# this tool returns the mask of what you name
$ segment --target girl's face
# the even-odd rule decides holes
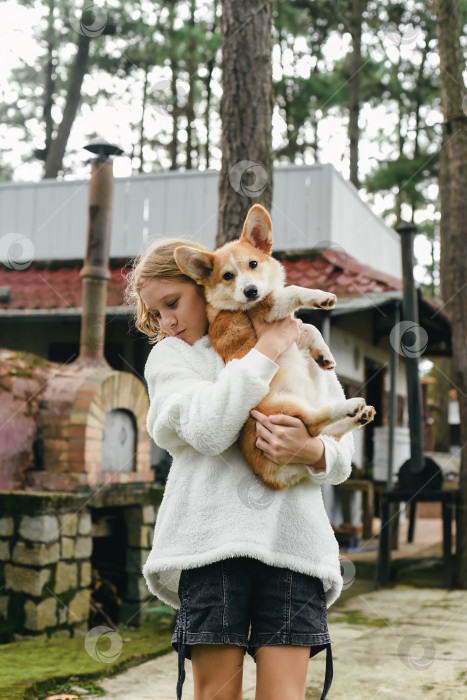
[[[208,333],[208,321],[206,313],[206,303],[202,294],[202,290],[195,283],[157,278],[153,278],[145,283],[140,291],[140,295],[147,308],[157,320],[161,331],[171,336],[180,338],[191,345]]]

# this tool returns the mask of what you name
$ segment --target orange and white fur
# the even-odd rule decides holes
[[[267,322],[283,319],[302,306],[327,309],[333,307],[337,299],[334,294],[292,285],[285,288],[285,270],[271,254],[273,244],[271,219],[267,211],[260,205],[254,205],[248,213],[240,239],[226,244],[214,252],[201,252],[188,246],[176,247],[175,256],[177,264],[182,271],[204,287],[211,345],[226,363],[234,358],[241,358],[255,346],[257,339],[248,312]],[[294,343],[275,360],[280,367],[271,381],[269,393],[256,408],[266,415],[283,414],[299,417],[304,423],[312,437],[324,432],[338,439],[345,433],[373,420],[375,412],[373,407],[367,406],[363,398],[354,398],[332,403],[320,409],[314,408],[313,404],[320,388],[319,373],[335,367],[335,362],[318,329],[308,324],[303,324],[299,344]],[[277,490],[283,490],[309,477],[309,472],[303,464],[278,465],[270,461],[256,446],[256,421],[249,416],[239,436],[239,443],[244,457],[255,473],[267,486]]]

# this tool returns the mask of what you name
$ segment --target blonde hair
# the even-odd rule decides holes
[[[169,335],[161,331],[157,319],[147,308],[141,297],[140,292],[145,283],[151,279],[155,278],[193,283],[197,288],[204,299],[204,289],[191,278],[183,273],[177,265],[174,256],[174,251],[178,246],[187,245],[204,252],[209,249],[193,241],[179,238],[166,238],[154,242],[145,253],[131,260],[131,268],[126,277],[126,285],[124,293],[124,303],[136,307],[134,321],[135,327],[147,336],[152,345]]]

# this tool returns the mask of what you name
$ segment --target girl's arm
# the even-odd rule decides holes
[[[147,361],[144,373],[148,386],[150,405],[147,417],[147,429],[157,445],[171,452],[175,448],[190,445],[200,453],[211,456],[221,454],[235,442],[250,410],[268,394],[270,382],[279,367],[275,362],[254,348],[241,359],[233,359],[223,368],[215,381],[209,381],[201,378],[179,347],[180,340],[168,338],[161,341],[152,349]]]
[[[258,411],[254,411],[250,413],[257,421],[257,430],[259,437],[257,441],[257,446],[268,454],[272,460],[278,464],[293,463],[302,463],[307,465],[311,480],[320,483],[340,484],[350,476],[352,466],[351,461],[355,450],[354,439],[352,432],[346,433],[339,441],[329,435],[321,434],[315,438],[311,438],[303,422],[298,418],[282,415],[268,417]],[[345,400],[345,394],[334,370],[328,370],[325,375],[327,380],[327,395],[322,400],[322,404]],[[317,441],[323,442],[324,447],[324,456],[320,445]]]
[[[258,438],[256,444],[274,463],[281,465],[288,463],[301,463],[309,466],[308,470],[312,479],[320,483],[325,482],[336,484],[346,480],[350,476],[351,468],[351,459],[354,452],[354,439],[352,433],[347,433],[338,441],[330,436],[322,435],[311,438],[303,422],[298,418],[281,414],[268,417],[258,411],[254,410],[249,412],[257,421],[257,428]]]

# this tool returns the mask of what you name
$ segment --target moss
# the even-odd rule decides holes
[[[136,483],[134,484],[112,484],[111,486],[92,492],[92,507],[96,508],[118,506],[123,506],[127,507],[134,506],[142,506],[152,504],[156,506],[161,503],[164,491],[164,487],[158,487],[154,486],[150,483]]]
[[[57,594],[57,598],[59,602],[58,605],[60,608],[60,603],[62,607],[69,607],[69,605],[72,600],[75,596],[78,591],[74,589],[73,589],[60,594]]]
[[[12,351],[12,357],[16,359],[24,361],[28,364],[30,368],[43,367],[47,367],[53,364],[45,358],[25,351]]]
[[[124,640],[131,640],[124,643],[120,654],[116,660],[110,663],[102,663],[92,658],[86,651],[83,638],[73,638],[34,639],[2,645],[2,674],[0,678],[0,697],[4,700],[41,700],[51,693],[64,692],[72,685],[89,686],[94,693],[93,683],[98,679],[112,676],[128,668],[171,651],[171,631],[162,631],[157,620],[150,619],[135,629],[121,625],[118,632]]]
[[[18,491],[12,492],[4,491],[0,491],[0,511],[3,517],[10,516],[14,517],[15,523],[15,528],[19,528],[19,522],[24,515],[35,516],[47,514],[56,516],[60,513],[75,512],[79,510],[86,502],[88,496],[69,492],[26,492]]]
[[[462,671],[459,675],[457,679],[463,683],[463,685],[467,685],[467,671]]]
[[[383,627],[394,625],[394,621],[390,621],[382,618],[368,618],[359,610],[347,610],[342,612],[342,614],[337,617],[332,618],[332,623],[344,622],[347,624],[361,625]]]
[[[163,498],[164,492],[164,487],[153,487],[148,491],[149,495],[149,503],[157,507],[161,504]]]
[[[422,608],[436,608],[447,609],[451,609],[452,606],[448,603],[426,603],[422,605]]]

